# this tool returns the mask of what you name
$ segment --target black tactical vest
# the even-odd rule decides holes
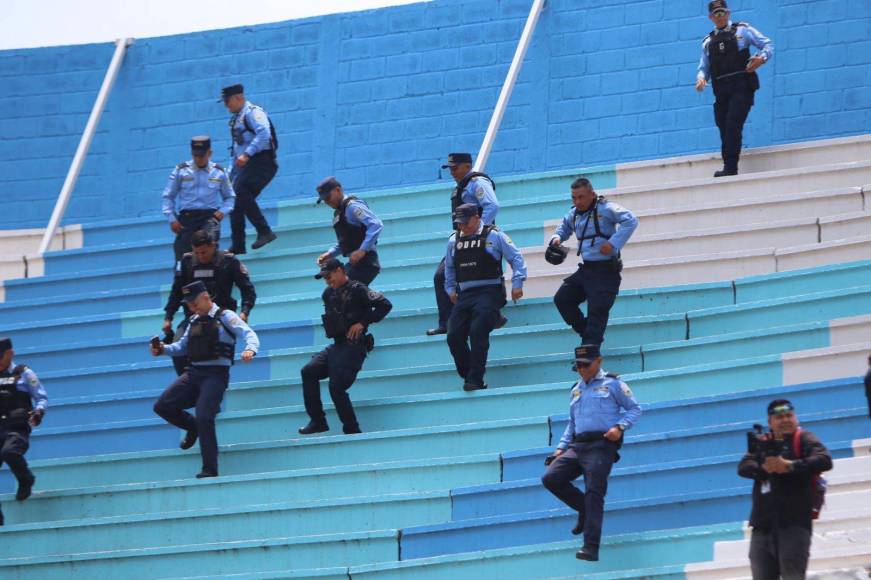
[[[196,281],[202,281],[214,302],[221,308],[236,311],[238,305],[236,300],[232,297],[233,279],[232,274],[228,267],[231,261],[226,259],[226,253],[217,249],[213,261],[207,264],[200,264],[192,253],[186,253],[182,265],[184,278],[187,284]],[[194,313],[184,305],[186,313],[190,316]]]
[[[707,53],[709,58],[711,78],[716,81],[722,77],[745,71],[747,65],[750,59],[749,45],[742,50],[739,50],[736,32],[739,27],[747,26],[743,23],[738,23],[723,29],[718,29],[710,33],[707,48]]]
[[[606,202],[605,196],[598,196],[593,203],[592,208],[588,210],[584,225],[581,231],[580,235],[575,234],[578,238],[578,246],[577,255],[581,255],[584,240],[591,240],[594,245],[596,237],[608,238],[601,231],[599,224],[598,205]],[[578,219],[578,211],[575,207],[573,223]],[[588,227],[592,220],[593,228],[588,236]]]
[[[213,361],[224,357],[233,360],[235,351],[235,337],[228,327],[224,326],[228,334],[234,338],[233,345],[219,340],[219,327],[225,324],[220,320],[223,310],[219,309],[216,313],[214,318],[210,316],[197,316],[190,324],[188,332],[188,343],[187,347],[189,359],[193,362]]]
[[[486,251],[487,243],[487,237],[490,231],[497,228],[490,226],[485,226],[480,234],[467,237],[457,236],[455,243],[454,254],[453,258],[456,277],[458,283],[481,280],[490,280],[503,278],[503,273],[501,259],[497,260]]]
[[[496,186],[490,177],[484,173],[472,171],[464,177],[458,183],[451,196],[451,208],[452,224],[454,229],[457,229],[456,223],[453,220],[453,216],[457,208],[464,203],[462,200],[462,193],[468,185],[471,180],[477,177],[488,179],[495,192]],[[479,211],[479,216],[482,215],[483,209],[479,204],[478,213]]]
[[[21,422],[27,422],[29,412],[32,410],[32,401],[29,393],[18,390],[17,385],[21,376],[27,368],[25,365],[18,365],[10,371],[0,373],[0,423]]]
[[[344,199],[338,208],[334,210],[333,225],[339,246],[343,256],[347,256],[359,249],[365,237],[367,230],[366,226],[362,224],[358,226],[350,224],[346,218],[345,211],[350,203],[355,200],[365,204],[362,200],[358,200],[355,196],[349,196]]]

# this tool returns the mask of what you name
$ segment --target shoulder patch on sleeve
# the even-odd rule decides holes
[[[631,398],[635,397],[632,391],[629,386],[625,383],[621,382],[620,387],[624,395],[630,398]]]
[[[358,218],[362,218],[364,214],[364,211],[362,207],[358,205],[356,205],[356,206],[353,210],[353,215]]]
[[[214,167],[224,173],[226,173],[226,171],[220,164],[216,163],[215,162]]]
[[[371,301],[375,301],[379,300],[383,298],[383,294],[380,292],[373,290],[369,289],[367,295],[368,299]]]

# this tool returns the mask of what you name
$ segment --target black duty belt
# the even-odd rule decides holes
[[[191,209],[189,210],[183,210],[179,212],[179,215],[184,216],[190,216],[211,215],[215,213],[218,209]]]
[[[586,261],[581,264],[581,267],[585,269],[604,270],[613,270],[614,268],[610,259],[605,260]]]
[[[574,443],[583,443],[597,441],[604,439],[605,431],[586,431],[579,433],[575,434],[573,440]]]

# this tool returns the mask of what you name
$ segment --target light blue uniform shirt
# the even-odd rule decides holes
[[[233,210],[235,203],[235,195],[227,173],[222,167],[211,161],[205,168],[200,168],[192,161],[188,161],[176,167],[170,175],[168,183],[163,193],[162,211],[170,223],[177,221],[177,211],[190,210],[216,209],[227,215]]]
[[[477,205],[482,208],[481,220],[484,225],[491,225],[495,222],[496,216],[499,210],[499,203],[497,199],[492,185],[486,178],[480,177],[476,177],[469,181],[469,182],[460,195],[462,203],[469,203]]]
[[[257,335],[234,311],[224,309],[221,315],[222,324],[218,325],[219,341],[229,344],[234,344],[237,340],[245,342],[244,350],[250,350],[257,354],[260,344]],[[187,354],[188,337],[190,330],[189,324],[182,337],[176,343],[164,345],[164,353],[170,357],[183,356]],[[195,366],[232,366],[232,360],[228,358],[219,358],[215,360],[195,362],[190,363]],[[213,318],[220,308],[214,303],[208,315]],[[198,316],[194,315],[189,319],[192,323]],[[228,335],[227,328],[232,330],[233,336]]]
[[[751,45],[759,49],[758,55],[762,57],[766,62],[773,56],[774,48],[773,42],[753,27],[747,24],[742,24],[736,31],[736,38],[739,50],[743,50]],[[697,79],[702,79],[709,80],[710,76],[710,64],[707,52],[708,43],[711,41],[710,36],[707,36],[702,43],[702,52],[698,68]],[[730,20],[726,27],[732,27],[732,21]]]
[[[48,404],[48,398],[45,390],[34,371],[28,367],[21,375],[16,383],[16,390],[29,394],[34,408],[45,410]],[[5,372],[11,372],[17,366],[15,362],[11,362]]]
[[[260,152],[272,149],[272,139],[270,127],[270,122],[266,113],[261,107],[246,101],[242,109],[231,117],[230,123],[231,129],[231,137],[233,141],[232,151],[234,159],[244,153],[250,157]],[[245,120],[247,120],[247,127],[250,127],[251,131],[246,128]]]
[[[345,207],[345,218],[349,224],[356,226],[366,226],[366,235],[359,249],[369,252],[375,250],[378,237],[383,227],[383,223],[366,204],[359,200],[353,200]],[[330,256],[337,256],[341,254],[341,250],[338,243],[329,250]]]
[[[602,369],[587,385],[581,378],[572,386],[568,425],[557,447],[564,450],[572,443],[576,434],[591,431],[606,432],[619,424],[627,430],[633,426],[642,414],[642,410],[629,387],[621,380],[607,376]]]
[[[518,289],[523,287],[523,283],[527,277],[527,268],[522,255],[507,235],[497,229],[489,232],[486,242],[486,252],[496,259],[501,261],[503,257],[511,264],[512,272],[512,288]],[[447,247],[445,262],[445,289],[448,295],[454,294],[456,287],[456,276],[453,257],[457,238],[459,232],[455,232],[450,238]],[[471,288],[502,283],[502,279],[494,279],[490,280],[477,280],[460,283],[459,291]],[[482,222],[478,229],[477,234],[481,233],[484,227]],[[464,239],[460,237],[460,242]]]
[[[607,201],[597,201],[597,207],[599,230],[604,237],[597,236],[591,239],[596,232],[591,209],[585,212],[579,212],[573,207],[565,216],[552,237],[551,241],[558,238],[562,242],[568,239],[574,233],[578,240],[584,262],[611,260],[612,255],[621,251],[637,227],[639,221],[632,212],[613,202]],[[613,254],[602,254],[599,249],[607,240],[614,248]]]

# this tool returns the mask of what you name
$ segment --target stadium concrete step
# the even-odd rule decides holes
[[[759,216],[767,211],[776,211],[779,220],[796,220],[819,216],[822,221],[833,215],[852,211],[849,223],[860,224],[862,219],[853,215],[863,209],[862,188],[852,187],[833,191],[801,193],[775,198],[745,199],[738,202],[706,204],[695,207],[683,207],[637,213],[643,227],[630,242],[626,255],[627,259],[641,259],[636,253],[643,250],[645,244],[636,244],[635,237],[669,234],[679,241],[678,232],[721,228],[725,222],[739,228],[760,223]],[[171,270],[164,255],[171,255],[170,240],[164,240],[165,249],[154,248],[146,262],[138,262],[134,268],[124,258],[128,249],[141,251],[141,244],[115,245],[104,248],[99,270],[90,269],[17,280],[7,280],[0,287],[0,301],[11,301],[151,286],[167,286],[171,280]],[[283,244],[290,249],[277,250],[273,248],[243,256],[257,283],[261,278],[266,284],[277,271],[309,275],[312,268],[311,258],[324,250],[317,246],[307,257],[300,258],[296,248],[309,246],[318,238],[313,232],[325,232],[332,237],[328,222],[320,222],[288,231],[302,233],[297,244]],[[515,238],[529,227],[543,229],[542,245],[548,241],[559,221],[553,219],[566,211],[566,200],[560,195],[547,201],[538,200],[507,203],[500,214],[500,223],[509,225],[503,227]],[[385,216],[385,231],[382,242],[427,232],[444,242],[450,232],[437,224],[421,224],[430,217],[412,213],[400,215],[395,219]],[[437,262],[443,252],[443,244],[431,247],[432,256],[421,256],[409,261],[404,254],[400,262],[421,269],[431,268],[431,257]],[[839,224],[826,221],[823,233],[827,238],[837,234],[838,240],[859,227],[845,228]],[[384,284],[391,272],[391,261],[384,260],[379,284]],[[49,261],[66,259],[61,255],[47,257]],[[106,262],[118,259],[118,263],[107,269]],[[438,214],[431,217],[444,222],[444,215]],[[533,238],[528,245],[537,246]],[[542,221],[530,224],[534,218]]]
[[[866,333],[871,333],[871,316],[862,316],[829,322],[823,321],[684,340],[682,325],[683,319],[675,317],[671,326],[668,319],[653,318],[643,325],[626,325],[627,336],[632,328],[636,333],[631,340],[647,338],[639,351],[626,346],[606,350],[609,365],[627,372],[646,372],[686,366],[688,360],[696,364],[853,344]],[[151,404],[160,391],[159,387],[148,391],[128,393],[110,393],[104,396],[83,396],[52,401],[51,428],[124,421],[152,417]],[[493,336],[494,344],[500,345],[502,339],[514,342],[529,364],[537,354],[564,354],[564,360],[571,360],[571,335],[563,340],[563,333],[571,333],[558,325],[524,327]],[[235,385],[226,396],[225,411],[245,411],[259,408],[298,405],[302,402],[299,388],[280,382],[274,382],[257,392],[248,385]],[[420,360],[395,361],[385,368],[386,361],[367,369],[372,371],[405,368],[403,364],[422,367],[434,364],[448,365],[447,356],[440,356],[438,342],[430,356],[426,350]],[[538,365],[539,377],[559,380],[560,366]],[[535,353],[534,344],[557,339],[564,346]],[[492,384],[497,389],[516,386],[517,382],[502,382]],[[452,384],[446,383],[443,388],[444,392],[452,392]],[[503,349],[499,356],[511,356],[510,349]],[[666,339],[659,342],[652,339],[655,333]],[[368,405],[365,399],[357,404]],[[626,343],[631,338],[621,336]]]
[[[791,169],[836,162],[863,161],[871,157],[871,138],[867,134],[851,137],[809,141],[785,145],[746,149],[742,152],[740,168],[742,174]],[[694,179],[711,178],[713,172],[722,168],[722,159],[718,153],[707,153],[703,154],[617,164],[617,187],[639,186],[654,183],[674,182]]]

